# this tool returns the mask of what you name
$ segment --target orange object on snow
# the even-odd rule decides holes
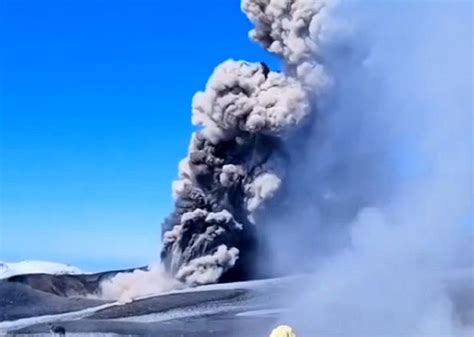
[[[293,331],[292,328],[286,325],[281,325],[274,329],[270,335],[270,337],[296,337],[296,335]]]

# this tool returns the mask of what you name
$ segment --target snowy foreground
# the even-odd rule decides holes
[[[31,297],[31,303],[22,314],[22,309],[14,305],[9,307],[16,320],[10,317],[0,322],[0,335],[13,336],[48,336],[47,322],[61,322],[71,336],[115,336],[120,335],[179,336],[203,336],[248,336],[259,330],[264,337],[278,319],[278,315],[285,310],[281,297],[274,295],[283,294],[291,282],[291,278],[205,286],[197,288],[171,292],[166,294],[138,299],[128,303],[111,302],[107,303],[92,302],[84,304],[91,306],[78,310],[67,310],[70,303],[66,303],[63,298],[43,293],[41,297],[37,297],[36,291],[23,292],[24,285],[0,282],[0,297],[6,296],[7,301],[16,301],[19,295],[21,299],[17,306],[23,307],[24,296]],[[40,315],[35,315],[35,305],[44,309],[44,305],[51,307],[63,306],[67,311],[63,313],[47,314],[43,311]],[[7,287],[2,294],[2,286]],[[78,299],[65,299],[71,302]]]
[[[26,261],[7,263],[9,262],[0,262],[0,279],[4,279],[12,276],[26,274],[37,274],[41,273],[50,274],[81,274],[82,272],[79,268],[66,264],[52,262],[32,260],[26,260]]]
[[[65,298],[32,289],[22,284],[0,281],[0,336],[50,336],[47,325],[50,321],[65,326],[68,336],[149,336],[172,337],[229,337],[268,336],[272,328],[283,323],[298,326],[299,315],[294,316],[294,310],[303,313],[312,309],[300,307],[294,299],[294,293],[318,280],[313,277],[305,275],[294,277],[256,281],[211,285],[177,291],[141,298],[125,303],[73,298]],[[474,305],[472,272],[452,273],[449,282],[455,289],[454,295],[459,304],[463,319],[468,326],[474,325]],[[333,331],[316,331],[311,331],[310,336],[336,336]],[[396,337],[388,333],[384,333],[384,337]]]

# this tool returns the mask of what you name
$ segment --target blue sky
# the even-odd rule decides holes
[[[160,223],[172,208],[170,185],[176,174],[178,161],[185,155],[192,127],[190,122],[192,94],[203,88],[208,77],[217,64],[228,58],[275,62],[258,46],[248,40],[247,33],[251,25],[240,11],[240,0],[178,1],[130,0],[63,1],[7,0],[2,2],[0,26],[2,51],[0,58],[1,173],[0,260],[43,259],[71,263],[88,270],[134,266],[159,259]]]

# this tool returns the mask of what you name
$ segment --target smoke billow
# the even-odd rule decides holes
[[[176,199],[176,209],[163,225],[163,247],[161,256],[168,271],[184,283],[192,285],[228,280],[245,279],[256,276],[255,264],[257,260],[258,236],[258,220],[265,207],[278,193],[284,181],[291,155],[287,143],[298,136],[298,131],[311,120],[315,107],[313,99],[330,85],[330,80],[318,58],[318,44],[323,34],[323,23],[327,9],[326,5],[305,1],[266,1],[244,0],[241,8],[255,25],[249,36],[269,51],[279,56],[285,65],[284,73],[271,71],[266,64],[229,60],[216,67],[204,90],[193,97],[192,111],[192,122],[201,128],[192,136],[187,157],[179,164],[179,179],[173,185],[173,192]]]
[[[270,52],[279,56],[284,66],[284,72],[273,72],[265,63],[228,60],[217,66],[207,83],[204,91],[195,94],[192,104],[192,122],[199,128],[191,137],[188,154],[179,164],[179,179],[173,183],[172,189],[175,200],[175,209],[162,225],[162,265],[145,271],[140,270],[133,273],[123,273],[102,284],[102,293],[104,297],[126,299],[166,291],[174,288],[226,281],[242,280],[264,275],[259,269],[268,274],[269,269],[259,268],[258,261],[264,242],[259,236],[259,225],[271,200],[278,200],[277,196],[284,185],[293,150],[288,143],[301,138],[301,133],[314,117],[316,98],[324,93],[332,83],[321,62],[319,43],[324,40],[325,30],[324,24],[330,9],[329,5],[321,1],[294,0],[290,1],[242,0],[242,9],[256,27],[248,35]]]
[[[150,266],[145,270],[138,269],[130,272],[119,273],[112,278],[104,281],[100,284],[100,298],[108,300],[116,300],[120,302],[127,302],[139,297],[148,296],[184,288],[186,286],[178,281],[165,271],[163,265],[159,264],[155,264]],[[97,297],[97,295],[93,295],[92,297]]]

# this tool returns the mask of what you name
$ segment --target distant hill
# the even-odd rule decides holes
[[[63,274],[79,274],[83,273],[80,269],[72,265],[53,262],[33,260],[26,260],[24,261],[8,263],[10,262],[0,262],[0,279],[8,278],[16,275],[29,274],[50,274],[54,275]]]
[[[100,292],[100,285],[102,281],[109,279],[119,273],[124,273],[131,272],[137,269],[145,270],[147,267],[119,270],[107,271],[96,273],[84,273],[79,269],[73,266],[59,263],[40,261],[24,261],[16,263],[0,263],[0,279],[10,283],[24,284],[36,290],[64,297],[86,297],[92,295],[98,295]]]

